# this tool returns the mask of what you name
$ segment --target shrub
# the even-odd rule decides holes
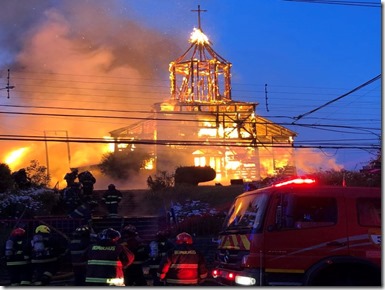
[[[126,150],[103,154],[101,162],[98,167],[103,174],[112,178],[116,180],[124,180],[129,179],[136,175],[140,170],[140,169],[144,167],[145,163],[150,157],[148,153],[142,150],[138,149],[134,151]]]
[[[0,166],[0,192],[4,192],[12,188],[14,183],[12,176],[11,170],[7,164],[3,163],[1,163]]]
[[[151,176],[149,176],[147,180],[147,184],[150,189],[154,191],[157,191],[172,187],[173,187],[174,183],[174,175],[170,175],[165,171],[160,171],[159,173],[154,176],[154,178]]]
[[[58,203],[59,199],[58,195],[52,190],[48,189],[31,187],[25,190],[15,191],[8,191],[4,193],[0,193],[0,218],[18,218],[22,214],[24,214],[24,217],[29,216],[42,215],[46,215],[50,214],[53,207]]]
[[[175,185],[184,183],[193,185],[197,185],[202,182],[205,182],[213,180],[216,176],[216,173],[214,169],[208,166],[203,167],[189,166],[187,167],[178,167],[175,172]]]
[[[47,172],[47,168],[44,166],[40,166],[39,162],[36,160],[32,160],[31,162],[30,160],[30,164],[26,169],[26,171],[32,185],[38,187],[45,187],[49,185],[50,180],[50,176],[48,176]]]

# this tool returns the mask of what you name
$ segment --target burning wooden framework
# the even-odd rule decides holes
[[[191,45],[184,54],[174,61],[170,63],[169,72],[170,70],[170,77],[171,99],[183,103],[217,103],[231,101],[231,63],[226,60],[213,50],[208,39],[204,33],[198,28],[193,31],[190,38]]]
[[[174,163],[176,167],[183,165],[210,166],[217,171],[217,182],[233,179],[257,180],[273,173],[275,169],[289,165],[293,165],[292,146],[296,133],[255,114],[258,103],[233,101],[231,94],[231,63],[226,60],[214,51],[207,37],[202,31],[199,24],[199,29],[194,29],[190,38],[190,46],[185,53],[170,64],[170,99],[153,105],[153,114],[145,121],[112,131],[110,135],[117,141],[122,140],[153,140],[153,163],[156,169],[162,162],[159,152],[161,147],[167,146],[172,150],[184,151],[190,158],[184,161],[189,164]]]

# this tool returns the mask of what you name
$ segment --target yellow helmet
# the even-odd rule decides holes
[[[40,226],[36,227],[35,231],[36,235],[38,233],[50,233],[50,231],[51,231],[49,227],[45,225],[38,225]]]

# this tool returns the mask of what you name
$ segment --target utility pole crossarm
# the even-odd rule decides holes
[[[16,86],[11,86],[10,83],[10,69],[8,69],[7,82],[7,83],[6,87],[2,88],[0,88],[0,90],[5,90],[6,88],[7,92],[7,97],[9,100],[10,96],[9,93],[11,89],[14,89],[15,87]]]

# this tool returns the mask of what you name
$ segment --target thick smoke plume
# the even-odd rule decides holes
[[[2,28],[0,38],[3,48],[1,58],[2,80],[4,80],[6,69],[11,68],[11,82],[15,89],[11,90],[9,99],[2,97],[0,105],[26,106],[23,108],[3,107],[1,131],[6,134],[64,137],[85,137],[100,138],[108,135],[109,131],[126,126],[137,120],[123,119],[57,117],[50,117],[19,115],[8,115],[3,112],[17,112],[86,115],[121,116],[125,117],[146,116],[134,112],[141,111],[150,112],[152,103],[168,98],[168,62],[177,55],[175,43],[182,43],[169,36],[165,37],[160,32],[142,25],[131,15],[129,7],[117,7],[115,1],[64,1],[53,5],[51,1],[10,1],[4,5],[4,17],[0,20]],[[107,145],[70,143],[49,143],[46,149],[44,142],[1,142],[1,155],[4,160],[9,153],[22,147],[26,148],[21,158],[10,164],[12,171],[27,166],[31,160],[37,160],[44,165],[48,157],[49,170],[54,182],[58,181],[63,183],[63,176],[72,167],[96,164],[101,161],[101,154],[107,151]],[[131,111],[129,113],[97,111],[101,109]],[[63,110],[51,109],[38,109],[37,106],[65,108]],[[79,111],[72,108],[85,108],[93,111]]]
[[[0,74],[1,88],[6,86],[7,69],[11,70],[10,84],[16,87],[10,91],[9,100],[5,90],[0,91],[1,135],[18,135],[79,138],[99,138],[109,135],[110,131],[138,122],[133,117],[146,117],[147,114],[138,112],[150,112],[152,104],[169,98],[168,66],[170,61],[175,60],[187,47],[187,35],[180,39],[147,26],[140,22],[130,7],[130,1],[89,1],[85,0],[69,1],[24,0],[3,2],[0,23]],[[70,167],[89,166],[99,163],[103,153],[108,151],[108,146],[103,144],[42,142],[1,141],[0,154],[1,162],[5,162],[11,152],[24,148],[19,157],[8,163],[13,171],[28,166],[31,160],[38,160],[41,165],[48,165],[53,185],[58,181],[61,187],[65,186],[63,177]],[[334,160],[315,152],[302,154],[300,151],[296,156],[295,165],[307,171],[325,167],[338,168]],[[114,181],[119,187],[138,188],[145,188],[145,175],[134,179],[138,182],[127,184]],[[70,117],[10,114],[9,112],[22,113],[82,115],[80,117]],[[111,181],[101,175],[97,175],[96,189],[105,188]],[[86,118],[86,116],[121,116],[129,119]],[[175,35],[179,35],[180,23],[175,23]],[[186,27],[193,28],[194,23],[187,22]],[[174,168],[165,167],[160,170],[167,170],[171,172]],[[191,165],[178,160],[178,165]],[[56,106],[63,109],[51,109]],[[189,13],[190,6],[185,9]],[[124,110],[130,112],[115,112]]]

